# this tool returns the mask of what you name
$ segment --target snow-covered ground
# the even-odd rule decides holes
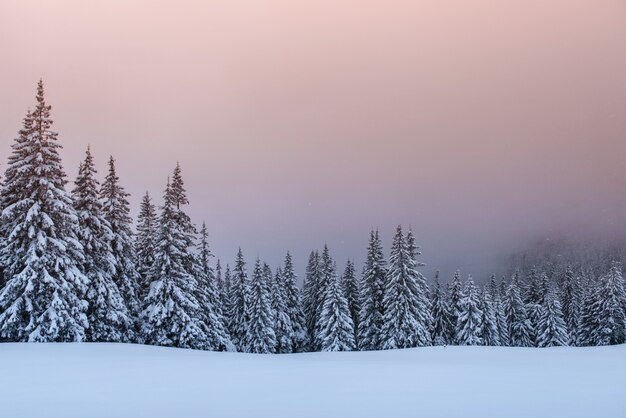
[[[119,344],[0,344],[0,416],[13,418],[62,417],[168,417],[290,417],[350,418],[434,417],[579,417],[583,418],[626,417],[626,346],[539,349],[476,347],[435,347],[381,352],[317,353],[289,355],[254,355],[234,353],[220,353]]]

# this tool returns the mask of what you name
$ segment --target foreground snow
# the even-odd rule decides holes
[[[626,346],[574,348],[532,349],[492,347],[437,347],[379,352],[321,353],[286,355],[257,355],[207,352],[121,344],[13,344],[0,344],[0,415],[13,418],[60,417],[290,417],[360,417],[536,417],[626,417]]]

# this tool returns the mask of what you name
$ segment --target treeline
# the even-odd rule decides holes
[[[253,353],[278,353],[391,349],[447,344],[540,347],[568,345],[599,345],[624,343],[626,339],[626,296],[620,264],[613,263],[601,275],[589,274],[589,269],[574,268],[528,269],[527,273],[514,272],[510,280],[492,278],[483,288],[469,277],[463,284],[458,272],[444,289],[437,276],[431,286],[419,271],[419,252],[413,233],[398,227],[387,259],[377,230],[371,231],[366,260],[360,275],[351,261],[339,272],[328,247],[310,254],[303,286],[300,290],[290,253],[275,270],[257,258],[249,270],[241,248],[233,265],[214,264],[204,223],[199,232],[184,209],[188,203],[180,166],[176,166],[165,188],[158,212],[148,193],[143,197],[134,234],[127,195],[115,171],[115,159],[109,158],[107,175],[100,185],[91,152],[88,148],[71,191],[67,192],[56,133],[51,131],[50,107],[45,103],[43,85],[39,82],[35,110],[28,112],[12,148],[0,191],[0,266],[2,270],[0,297],[0,340],[5,341],[100,341],[129,342],[210,350],[234,350]]]

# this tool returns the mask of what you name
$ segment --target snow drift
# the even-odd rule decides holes
[[[92,343],[48,344],[0,343],[0,416],[14,418],[53,417],[221,417],[339,417],[390,417],[541,417],[626,418],[626,346],[575,348],[436,347],[374,352],[315,353],[276,355],[207,352],[136,345]]]

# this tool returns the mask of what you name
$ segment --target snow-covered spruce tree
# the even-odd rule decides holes
[[[208,243],[208,234],[205,222],[203,222],[197,250],[197,260],[194,272],[194,276],[197,282],[195,291],[195,295],[200,304],[200,311],[206,326],[207,344],[208,349],[215,351],[234,351],[235,349],[227,330],[226,323],[222,310],[220,299],[215,287],[215,282],[214,273],[210,263],[211,254]]]
[[[539,317],[544,297],[541,284],[542,280],[539,276],[536,269],[532,268],[527,279],[528,282],[527,287],[527,291],[524,300],[527,316],[530,323],[530,335],[532,343],[535,347],[537,344],[536,332],[538,325]]]
[[[348,302],[342,291],[340,281],[333,268],[327,279],[319,321],[318,342],[320,351],[353,351],[356,347],[354,337],[354,326],[350,314]]]
[[[479,307],[482,312],[481,325],[482,325],[481,334],[482,344],[486,346],[501,346],[499,327],[498,323],[496,305],[493,301],[491,294],[488,289],[484,289],[481,294],[480,304]]]
[[[140,297],[143,298],[148,290],[148,275],[154,261],[154,257],[158,230],[158,221],[156,209],[147,191],[141,201],[139,214],[137,220],[137,225],[134,245],[137,263],[137,270],[141,277],[141,281],[139,285]]]
[[[316,319],[318,315],[317,308],[318,307],[317,302],[319,298],[318,294],[319,290],[320,272],[320,259],[318,251],[311,251],[306,269],[306,276],[303,284],[302,295],[302,305],[307,327],[307,339],[309,343],[309,349],[313,349],[316,325]]]
[[[169,180],[164,195],[154,262],[149,274],[150,282],[149,292],[143,302],[143,309],[141,313],[141,334],[146,344],[201,349],[216,349],[212,344],[211,333],[205,322],[201,304],[196,295],[198,283],[187,263],[191,255],[191,247],[193,240],[188,231],[183,230],[178,220],[177,196],[173,193]]]
[[[567,326],[568,332],[570,336],[570,343],[574,344],[576,340],[576,335],[578,320],[581,311],[582,291],[579,277],[574,275],[573,269],[569,266],[567,266],[561,283],[561,292],[560,292],[563,315],[564,320]]]
[[[238,351],[246,352],[246,335],[249,321],[248,312],[248,308],[250,297],[250,291],[244,257],[241,248],[239,248],[236,259],[235,265],[231,277],[231,282],[229,298],[230,308],[227,316],[228,322],[228,328],[232,339]]]
[[[417,264],[413,256],[411,248],[404,236],[401,226],[398,225],[392,246],[387,274],[382,334],[383,336],[382,349],[404,348],[431,345],[431,337],[430,333],[431,319],[428,300],[421,283],[424,279],[417,269]]]
[[[315,321],[316,325],[314,334],[313,347],[314,350],[321,350],[322,344],[321,328],[326,325],[320,321],[323,306],[325,302],[326,290],[336,275],[336,270],[335,263],[331,256],[327,245],[324,245],[319,265],[320,274],[317,283],[318,291],[317,289],[318,298],[316,311],[317,313],[317,317]]]
[[[600,308],[598,314],[598,322],[599,324],[597,345],[607,345],[622,344],[626,342],[626,293],[622,274],[621,267],[618,263],[613,263],[609,273],[603,278],[601,287],[599,293]]]
[[[456,344],[456,326],[458,318],[461,308],[461,300],[463,297],[463,289],[460,277],[460,272],[458,269],[454,274],[453,279],[448,289],[448,297],[450,317],[451,330],[450,331],[451,338],[451,342]]]
[[[299,291],[296,284],[297,278],[294,269],[292,258],[289,251],[285,257],[284,268],[282,272],[286,306],[290,321],[291,329],[292,352],[300,352],[305,348],[307,341],[306,322],[300,299]]]
[[[250,297],[249,302],[246,307],[247,309],[248,323],[245,341],[246,352],[263,354],[264,353],[273,353],[277,344],[273,327],[274,319],[271,303],[271,271],[269,278],[262,267],[260,260],[257,258],[254,268],[252,279],[250,285]]]
[[[355,332],[355,342],[358,335],[358,317],[360,309],[360,294],[356,277],[354,264],[352,261],[348,260],[343,274],[341,280],[341,285],[343,293],[347,300],[351,317],[353,321]]]
[[[482,321],[483,314],[480,308],[480,297],[479,290],[475,285],[471,276],[469,276],[464,289],[463,296],[460,302],[460,311],[457,319],[456,328],[456,343],[459,345],[482,345],[483,343],[481,336],[483,328]]]
[[[582,299],[581,310],[579,315],[576,333],[576,345],[583,346],[593,346],[599,344],[600,315],[602,308],[602,302],[600,294],[600,287],[595,283],[589,282],[586,287]]]
[[[37,91],[37,104],[33,112],[29,113],[24,122],[24,126],[13,146],[0,196],[2,207],[0,227],[0,258],[5,276],[5,284],[0,293],[0,339],[6,341],[30,341],[35,342],[84,341],[88,322],[86,313],[88,304],[84,298],[87,289],[88,279],[80,269],[84,259],[83,249],[77,238],[78,220],[69,195],[65,190],[66,178],[58,151],[62,147],[57,141],[57,133],[51,131],[50,106],[45,103],[43,84],[40,80]]]
[[[272,277],[270,268],[265,263],[264,268],[265,280],[269,280],[271,284],[271,309],[274,317],[273,326],[276,341],[276,345],[274,349],[274,353],[289,353],[293,352],[293,330],[287,306],[287,297],[282,270],[278,268],[274,276]]]
[[[383,338],[383,321],[384,309],[383,302],[385,291],[385,284],[387,272],[386,262],[384,256],[381,242],[378,231],[371,231],[366,260],[361,281],[360,292],[361,290],[358,336],[359,350],[378,350],[382,348]]]
[[[221,263],[219,258],[216,263],[215,274],[215,286],[218,294],[219,306],[224,316],[225,324],[227,323],[228,307],[228,290],[226,286],[226,281],[222,269]],[[230,277],[230,271],[229,274]]]
[[[539,313],[538,327],[536,332],[537,338],[537,346],[540,347],[567,346],[570,339],[568,335],[567,328],[562,313],[559,299],[554,288],[550,288],[544,297],[544,302]]]
[[[494,273],[491,277],[488,287],[488,291],[493,305],[494,313],[496,319],[499,336],[500,346],[508,346],[509,342],[508,327],[505,312],[503,298],[501,291],[501,289],[506,288],[504,278],[503,278],[499,287],[497,283],[495,275]]]
[[[433,322],[432,321],[431,333],[433,345],[447,345],[451,343],[451,336],[450,331],[453,327],[450,323],[450,315],[449,308],[446,296],[442,291],[439,281],[439,272],[437,271],[434,285],[431,297],[431,314]]]
[[[131,336],[134,326],[134,320],[129,314],[124,300],[117,286],[113,280],[112,274],[115,270],[115,260],[111,250],[112,232],[109,224],[103,216],[101,203],[98,196],[99,184],[95,177],[96,172],[92,155],[87,147],[85,159],[81,164],[72,194],[74,207],[78,218],[78,226],[77,237],[83,247],[84,253],[83,269],[88,279],[88,289],[85,297],[89,305],[87,313],[90,326],[87,332],[87,340],[95,342],[124,342],[132,340]]]
[[[521,296],[521,288],[517,272],[513,278],[507,291],[507,294],[504,302],[505,306],[505,315],[507,320],[509,340],[509,346],[528,347],[533,345],[531,338],[530,322],[527,316],[525,306]]]
[[[138,296],[139,290],[140,276],[136,268],[134,248],[132,238],[132,219],[129,214],[130,213],[129,204],[127,199],[129,195],[119,183],[119,178],[116,173],[115,160],[111,155],[108,163],[109,169],[100,191],[100,196],[103,201],[103,215],[110,225],[113,236],[111,243],[112,252],[115,262],[115,269],[113,277],[124,299],[129,312],[134,316],[138,315],[140,304]]]

